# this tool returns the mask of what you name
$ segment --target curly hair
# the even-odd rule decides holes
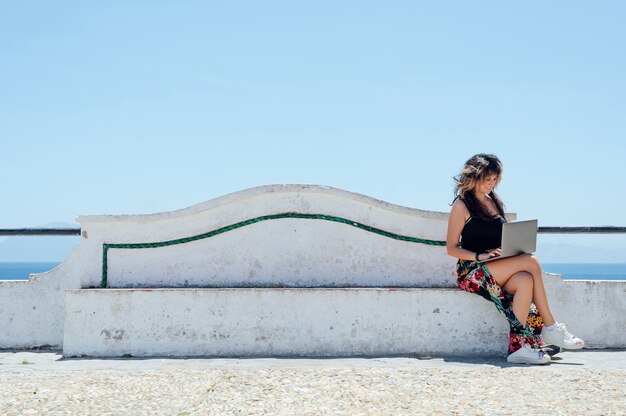
[[[454,189],[455,201],[458,197],[466,204],[471,216],[480,218],[489,221],[495,218],[480,201],[478,201],[473,191],[479,183],[494,174],[500,179],[503,167],[501,162],[496,155],[480,153],[473,156],[466,162],[460,174],[453,178],[456,184]],[[490,198],[493,200],[500,215],[504,218],[504,204],[493,190],[489,194]]]

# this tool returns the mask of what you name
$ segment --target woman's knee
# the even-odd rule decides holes
[[[534,280],[532,274],[525,271],[521,271],[516,273],[512,276],[504,287],[506,291],[513,294],[520,290],[525,291],[532,291],[534,284]]]
[[[533,254],[523,254],[519,256],[522,261],[522,263],[527,270],[528,271],[532,273],[534,271],[541,271],[541,265],[538,258]]]

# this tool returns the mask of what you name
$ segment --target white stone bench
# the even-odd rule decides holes
[[[362,355],[504,355],[509,327],[490,302],[455,288],[453,271],[455,260],[446,255],[444,246],[448,214],[401,207],[361,195],[322,186],[298,185],[272,185],[242,191],[181,210],[151,215],[89,216],[79,218],[84,238],[63,266],[25,282],[0,283],[0,315],[12,317],[0,332],[0,347],[21,347],[31,344],[62,344],[66,356],[155,356],[339,356]],[[555,275],[544,276],[554,312],[594,348],[626,348],[624,282],[568,282]]]

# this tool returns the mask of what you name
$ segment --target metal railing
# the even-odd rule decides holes
[[[626,227],[614,226],[542,226],[538,228],[538,233],[543,234],[626,234]],[[81,236],[81,228],[17,228],[15,229],[0,229],[0,236],[17,236],[38,235]]]
[[[567,227],[551,226],[543,226],[538,228],[538,233],[545,234],[617,234],[626,233],[626,227],[610,226],[571,226]]]
[[[7,236],[16,236],[39,235],[50,235],[81,236],[81,228],[18,228],[16,229],[0,229],[0,236],[4,235]]]

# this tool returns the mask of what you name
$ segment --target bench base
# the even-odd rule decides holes
[[[260,357],[267,356],[302,357],[381,356],[408,355],[428,356],[457,355],[505,355],[508,335],[508,326],[505,319],[490,302],[458,289],[368,288],[212,288],[208,289],[84,289],[67,291],[63,348],[64,356],[131,356],[138,357],[153,356]]]

